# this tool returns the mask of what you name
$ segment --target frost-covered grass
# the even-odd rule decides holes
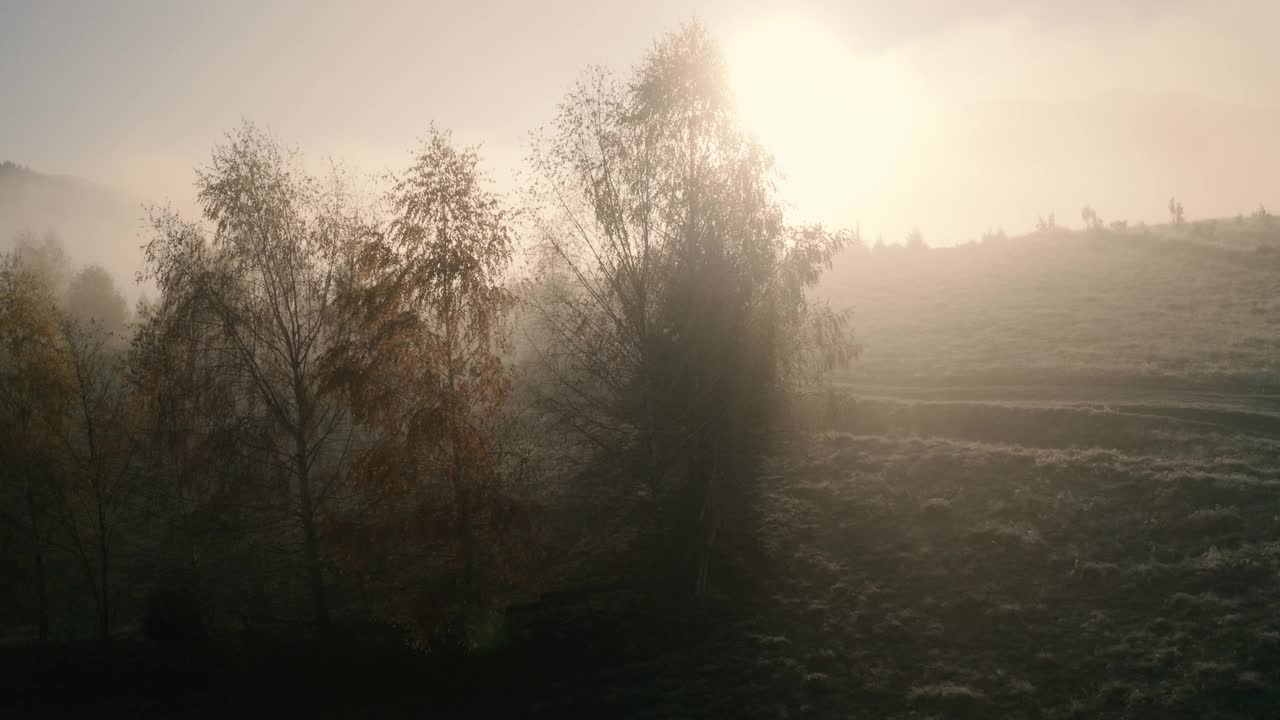
[[[788,643],[760,644],[760,653],[787,657],[802,672],[818,671],[841,680],[845,700],[877,717],[1257,717],[1280,702],[1280,620],[1273,599],[1280,596],[1280,454],[1273,439],[1221,425],[1089,415],[1104,427],[1072,439],[1054,425],[1064,411],[1048,406],[990,411],[1025,431],[1003,433],[965,421],[950,405],[920,405],[910,409],[917,429],[876,427],[876,434],[835,431],[816,433],[777,461],[761,490],[764,510],[758,537],[782,576],[772,583],[773,600],[760,633],[786,635]],[[1004,436],[1015,441],[986,442],[971,438]]]

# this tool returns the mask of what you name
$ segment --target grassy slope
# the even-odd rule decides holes
[[[1098,378],[1221,382],[1276,383],[1280,376],[1280,229],[1269,234],[1251,222],[1221,221],[1212,240],[1162,228],[1118,234],[1064,233],[912,253],[901,251],[845,255],[822,288],[837,306],[853,305],[866,352],[852,373],[860,381],[1040,383]]]
[[[771,688],[795,687],[783,704],[802,715],[888,717],[1264,717],[1280,704],[1280,623],[1273,606],[1280,589],[1280,405],[1274,392],[1280,355],[1280,265],[1256,244],[1273,242],[1245,227],[1209,243],[1200,238],[1066,234],[949,250],[864,256],[827,285],[838,300],[854,300],[867,351],[838,400],[811,398],[810,414],[824,430],[777,459],[772,473],[761,479],[763,522],[757,536],[775,576],[760,619],[761,657]]]

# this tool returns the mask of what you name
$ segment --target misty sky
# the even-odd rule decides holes
[[[703,21],[737,58],[778,56],[784,89],[816,62],[817,89],[793,102],[771,102],[767,89],[755,100],[773,113],[767,123],[788,181],[783,192],[799,217],[852,226],[895,240],[916,224],[935,245],[968,240],[990,226],[1024,231],[1049,210],[1076,225],[1082,203],[1092,203],[1105,218],[1161,220],[1166,197],[1178,193],[1192,216],[1236,214],[1267,200],[1280,207],[1280,42],[1280,4],[1271,0],[884,1],[496,2],[140,2],[11,0],[0,5],[0,155],[45,172],[79,175],[126,191],[139,199],[190,207],[192,174],[222,132],[249,117],[315,158],[332,154],[369,173],[395,167],[432,120],[469,142],[482,142],[491,172],[505,187],[523,156],[527,132],[550,119],[556,102],[585,65],[631,66],[656,36],[693,17]],[[816,32],[827,50],[815,60],[796,59]],[[874,68],[879,86],[863,80],[860,68]],[[776,27],[803,28],[778,36]]]

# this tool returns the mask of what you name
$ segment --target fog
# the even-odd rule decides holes
[[[841,153],[780,140],[773,148],[788,179],[783,194],[799,216],[836,225],[859,225],[867,236],[901,239],[912,226],[920,226],[935,245],[967,241],[994,227],[1025,231],[1045,212],[1073,218],[1081,205],[1092,202],[1106,216],[1152,221],[1162,217],[1164,199],[1176,193],[1194,216],[1227,216],[1262,203],[1280,204],[1279,89],[1271,79],[1280,54],[1268,31],[1280,20],[1280,8],[1265,0],[1091,3],[991,2],[828,3],[708,2],[648,4],[565,2],[514,9],[489,3],[447,4],[387,3],[374,11],[328,3],[232,3],[213,9],[196,3],[103,5],[92,3],[10,5],[0,11],[0,93],[16,101],[0,120],[0,156],[40,171],[90,179],[146,203],[170,203],[189,211],[192,171],[225,129],[248,117],[309,149],[317,163],[332,155],[367,173],[383,173],[432,120],[469,142],[482,142],[499,185],[514,189],[531,131],[545,121],[569,78],[587,64],[626,65],[664,28],[697,16],[727,45],[758,28],[790,23],[819,24],[855,63],[890,68],[910,112],[886,122],[911,129],[882,151],[883,122],[858,126],[890,100],[836,73],[825,95],[788,109],[780,122],[803,129],[805,116],[843,105],[848,117],[821,140]],[[131,253],[135,242],[120,240],[121,252]]]
[[[665,2],[85,2],[0,5],[0,286],[0,717],[598,717],[901,718],[1272,717],[1280,703],[1280,515],[1280,90],[1279,5],[1261,0]]]

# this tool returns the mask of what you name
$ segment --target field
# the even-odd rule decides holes
[[[702,626],[629,626],[623,635],[636,645],[584,668],[524,696],[543,716],[835,718],[1267,718],[1280,700],[1280,620],[1273,608],[1280,585],[1280,419],[1275,398],[1239,398],[1240,406],[1196,396],[1157,405],[1147,396],[1110,404],[1016,399],[937,399],[952,393],[917,391],[912,398],[861,397],[837,402],[835,428],[801,434],[752,482],[757,504],[750,534],[727,541],[726,574],[741,582]],[[813,397],[815,416],[830,408],[828,400]]]
[[[1258,717],[1275,704],[1280,678],[1280,626],[1273,609],[1280,568],[1280,521],[1273,501],[1280,483],[1280,416],[1239,412],[1239,426],[1221,409],[1217,421],[1162,415],[1149,408],[1029,407],[1015,404],[878,402],[875,410],[893,418],[889,433],[828,432],[785,466],[785,478],[767,489],[765,542],[784,579],[776,589],[778,657],[817,684],[833,686],[843,702],[871,717],[1099,717]],[[1012,429],[1003,441],[992,440],[993,428]]]

